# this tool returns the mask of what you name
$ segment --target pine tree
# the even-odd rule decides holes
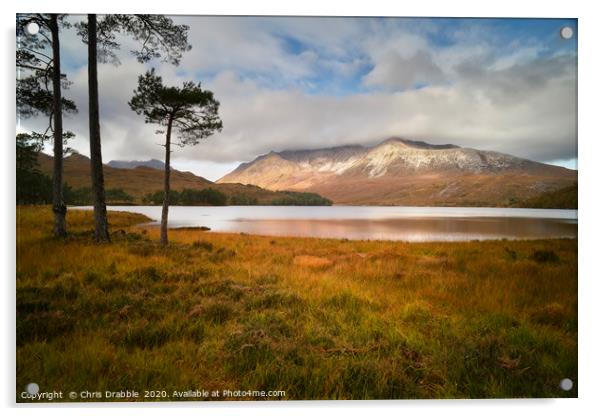
[[[66,209],[63,193],[63,164],[64,142],[67,138],[72,137],[72,133],[63,131],[63,112],[77,112],[76,105],[71,101],[63,98],[61,89],[69,85],[65,76],[61,74],[60,53],[60,28],[70,26],[65,20],[65,15],[51,14],[22,14],[17,16],[17,37],[18,41],[16,57],[16,65],[19,71],[17,82],[17,107],[20,117],[30,117],[42,114],[49,117],[49,123],[46,131],[37,136],[43,139],[49,137],[47,133],[52,131],[54,158],[52,185],[52,200],[54,216],[54,227],[53,232],[56,237],[63,237],[67,234],[66,219]],[[33,23],[37,24],[40,30],[37,34],[28,34],[26,30],[27,26]]]
[[[89,14],[86,24],[78,24],[79,33],[88,45],[89,122],[91,174],[94,196],[95,236],[96,242],[106,242],[110,241],[106,207],[106,200],[102,162],[101,136],[100,125],[97,66],[99,61],[110,60],[119,63],[114,51],[120,47],[115,38],[117,33],[127,34],[142,43],[140,50],[132,51],[140,63],[146,62],[151,59],[160,57],[163,52],[165,56],[165,60],[178,65],[183,53],[191,48],[187,41],[187,35],[188,27],[184,25],[175,25],[170,18],[160,15],[107,15],[98,23],[96,14]]]
[[[218,115],[219,102],[215,100],[211,91],[203,90],[200,83],[185,82],[182,87],[169,87],[164,85],[161,77],[156,75],[154,69],[139,77],[138,86],[129,104],[130,108],[140,115],[144,115],[146,123],[154,123],[165,127],[165,158],[164,191],[161,221],[161,234],[160,241],[163,246],[168,244],[167,222],[170,199],[170,165],[171,145],[175,144],[182,147],[196,145],[203,139],[222,129],[222,123]],[[175,132],[175,142],[172,138]]]

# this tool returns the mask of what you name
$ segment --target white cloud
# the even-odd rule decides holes
[[[223,131],[203,141],[196,147],[177,149],[173,156],[175,165],[213,178],[239,161],[250,160],[263,153],[297,148],[315,148],[357,143],[369,144],[393,135],[440,143],[453,143],[464,146],[501,151],[537,160],[569,159],[576,157],[576,57],[565,54],[544,58],[538,57],[543,48],[532,41],[500,51],[483,28],[463,27],[456,30],[451,44],[434,46],[428,38],[439,29],[432,21],[319,18],[238,18],[176,17],[177,22],[191,25],[189,38],[193,46],[178,68],[158,61],[142,66],[128,54],[131,41],[122,47],[120,66],[99,65],[103,160],[122,159],[163,158],[162,136],[154,134],[157,126],[147,124],[127,107],[139,75],[153,65],[170,85],[199,77],[221,103],[220,114],[224,123]],[[66,95],[75,100],[80,114],[65,119],[65,128],[74,131],[78,137],[69,145],[88,154],[87,68],[83,66],[67,75],[74,83]],[[74,35],[65,33],[63,54],[85,56],[86,48]],[[322,92],[336,83],[356,83],[355,87],[336,95]],[[45,120],[23,120],[22,127],[28,131],[44,125]],[[297,44],[287,46],[287,37],[295,37]],[[78,62],[82,60],[73,56],[64,61]],[[415,84],[425,84],[423,88],[413,89]],[[325,71],[331,78],[320,79]]]
[[[488,83],[479,80],[444,86],[435,86],[403,92],[375,92],[342,97],[311,96],[298,91],[272,91],[229,77],[223,90],[220,81],[210,86],[222,99],[222,116],[225,126],[223,132],[194,149],[189,154],[210,155],[213,160],[249,160],[258,154],[294,148],[316,148],[351,143],[367,143],[394,135],[399,135],[439,143],[454,143],[465,146],[503,151],[540,160],[556,159],[575,154],[576,125],[575,102],[575,84],[569,73],[571,68],[556,59],[549,62],[514,67],[488,74]],[[229,95],[236,87],[240,86],[241,95]],[[511,79],[517,86],[508,85]]]

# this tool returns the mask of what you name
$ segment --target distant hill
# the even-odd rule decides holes
[[[336,204],[365,205],[465,206],[515,206],[543,194],[569,187],[577,181],[577,171],[536,162],[496,152],[465,148],[450,144],[436,145],[399,138],[391,138],[371,147],[357,146],[344,146],[324,149],[271,152],[242,165],[216,182],[222,184],[233,183],[252,184],[271,190],[285,190],[315,192],[332,200]]]
[[[578,209],[578,186],[576,182],[570,186],[556,190],[543,193],[537,196],[524,201],[519,201],[517,204],[518,207],[541,208],[573,209]]]
[[[138,167],[146,167],[161,170],[165,170],[165,165],[162,161],[155,159],[144,161],[130,161],[112,160],[106,164],[112,168],[125,169],[134,169]]]
[[[189,172],[182,172],[172,168],[171,175],[171,189],[175,191],[215,189],[226,195],[229,204],[252,205],[303,205],[308,204],[327,205],[331,202],[314,194],[303,193],[277,192],[263,189],[253,185],[231,184],[218,184]],[[104,164],[105,189],[110,190],[122,190],[134,198],[133,203],[142,204],[148,196],[163,190],[163,171],[145,166],[141,166],[129,169],[115,168]],[[75,189],[84,189],[91,188],[90,169],[90,159],[80,154],[74,153],[64,159],[64,180],[66,184]],[[38,159],[41,171],[51,177],[53,168],[53,157],[39,152]]]

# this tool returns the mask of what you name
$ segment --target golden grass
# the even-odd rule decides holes
[[[61,242],[50,237],[52,219],[49,207],[18,207],[17,240],[17,392],[34,379],[45,390],[166,389],[170,396],[173,390],[220,389],[286,390],[286,399],[335,399],[523,397],[576,397],[576,389],[564,393],[557,385],[565,376],[577,381],[577,242],[573,240],[505,241],[449,243],[415,243],[292,238],[209,233],[196,230],[170,230],[170,248],[158,247],[158,230],[135,225],[147,221],[141,215],[110,212],[113,244],[97,245],[91,241],[92,212],[71,210],[68,215],[70,237]]]
[[[316,269],[325,268],[332,265],[333,261],[327,258],[307,255],[300,255],[293,258],[293,265],[304,267],[312,268]]]

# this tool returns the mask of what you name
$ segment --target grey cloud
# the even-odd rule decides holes
[[[488,70],[473,66],[472,68],[466,67],[460,70],[462,76],[459,80],[462,84],[483,90],[494,103],[506,104],[510,101],[516,103],[534,98],[531,96],[539,93],[551,83],[564,79],[576,84],[576,58],[568,55],[563,55],[516,64],[510,67],[499,70]]]
[[[450,142],[465,146],[501,151],[541,161],[576,157],[576,83],[572,72],[573,57],[558,57],[488,73],[450,85],[436,86],[404,92],[363,94],[343,98],[310,96],[301,93],[263,90],[231,77],[211,85],[217,93],[222,92],[222,113],[225,125],[224,131],[211,140],[216,146],[208,142],[191,151],[210,155],[217,160],[246,160],[268,151],[303,147],[312,148],[352,143],[364,143],[395,135],[403,135],[438,143]],[[237,90],[236,84],[240,86],[238,96],[229,96],[228,91]],[[244,94],[247,88],[253,90],[252,94]]]
[[[391,21],[380,25],[369,19],[266,19],[178,17],[178,22],[190,24],[193,47],[178,68],[158,61],[144,67],[127,54],[129,44],[122,47],[121,66],[101,65],[99,73],[103,151],[104,160],[119,159],[163,158],[162,137],[155,134],[157,126],[148,125],[127,106],[139,74],[154,65],[167,83],[178,84],[199,74],[214,73],[202,84],[214,91],[221,104],[220,114],[224,122],[224,130],[195,147],[175,150],[174,158],[189,167],[196,163],[229,163],[252,159],[261,153],[298,148],[315,148],[348,144],[367,144],[395,135],[438,143],[453,143],[464,146],[501,151],[541,161],[576,157],[576,58],[568,55],[536,60],[533,51],[516,54],[502,62],[487,45],[477,41],[437,50],[429,46],[425,38],[395,27]],[[345,96],[312,95],[302,92],[297,81],[305,79],[319,68],[327,67],[351,77],[365,62],[372,62],[374,70],[364,78],[368,85],[387,87]],[[85,66],[68,75],[75,82],[66,93],[78,103],[80,114],[65,119],[65,127],[78,135],[71,145],[86,155],[88,150],[87,71]],[[312,48],[305,54],[292,54],[283,49],[281,37],[287,33],[293,34]],[[85,47],[70,43],[80,40],[65,37],[68,53],[85,53]],[[23,129],[39,129],[45,120],[23,120]],[[416,83],[431,84],[419,90],[395,91],[398,86],[407,87]],[[289,86],[268,87],[270,79],[280,79]],[[245,71],[261,72],[262,76],[251,79],[244,76]]]
[[[396,89],[399,88],[410,88],[420,84],[429,84],[438,83],[444,80],[444,75],[440,68],[436,65],[430,53],[420,50],[410,57],[405,58],[395,51],[389,51],[376,65],[371,72],[366,75],[363,80],[366,85],[373,86],[379,86]]]

